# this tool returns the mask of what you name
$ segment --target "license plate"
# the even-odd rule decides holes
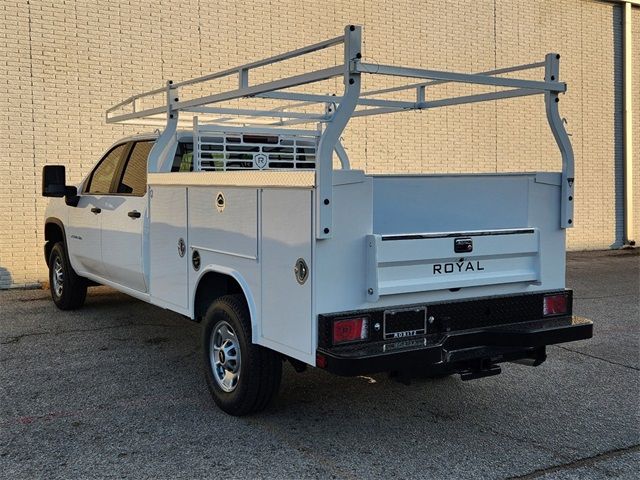
[[[394,339],[412,337],[425,334],[427,322],[427,312],[426,307],[414,307],[410,308],[397,310],[386,310],[384,313],[384,326],[383,333],[384,339]]]

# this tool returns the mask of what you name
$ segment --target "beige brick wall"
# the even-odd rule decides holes
[[[561,100],[561,112],[566,117],[577,157],[576,227],[569,232],[570,249],[595,249],[620,245],[622,239],[621,60],[621,8],[612,4],[587,0],[425,0],[421,2],[402,0],[279,1],[153,0],[72,1],[4,0],[0,4],[0,85],[6,93],[0,120],[0,135],[4,140],[0,163],[0,287],[28,284],[45,278],[42,223],[46,201],[39,196],[41,167],[48,163],[64,163],[71,181],[78,181],[114,140],[139,128],[105,125],[104,109],[134,93],[161,85],[167,79],[180,80],[301,46],[339,34],[347,22],[364,25],[364,53],[366,61],[421,66],[429,68],[474,71],[541,60],[547,51],[561,52],[561,78],[569,83],[569,91]],[[354,166],[372,171],[435,172],[484,172],[559,169],[560,158],[545,120],[541,97],[353,120],[344,138]],[[340,52],[326,51],[301,64],[285,64],[285,74],[321,66],[339,59]],[[636,239],[640,239],[640,158],[636,147]],[[473,88],[448,84],[430,94],[435,96],[474,92]],[[640,141],[640,98],[635,103],[636,146]],[[367,89],[394,85],[393,80],[367,81]],[[635,38],[640,41],[640,12],[635,8]],[[339,92],[339,80],[324,84],[326,92]],[[275,78],[279,71],[266,69],[257,79]],[[640,65],[637,61],[635,83],[640,86]]]

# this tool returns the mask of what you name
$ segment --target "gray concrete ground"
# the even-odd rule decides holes
[[[99,477],[154,478],[409,478],[637,478],[640,467],[640,357],[639,256],[629,252],[571,254],[568,270],[568,285],[575,289],[575,312],[596,320],[595,339],[549,348],[549,361],[537,368],[506,364],[500,376],[465,383],[454,377],[433,381],[416,381],[407,387],[378,374],[370,378],[338,378],[315,369],[298,375],[287,365],[279,398],[266,413],[247,418],[232,418],[219,411],[209,397],[200,364],[199,326],[176,315],[103,288],[93,290],[84,309],[69,314],[56,310],[45,291],[6,291],[0,293],[0,477],[5,478],[88,478]]]

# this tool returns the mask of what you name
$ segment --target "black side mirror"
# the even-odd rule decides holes
[[[66,186],[66,188],[65,201],[66,205],[75,207],[78,205],[80,198],[77,193],[77,187],[73,186]]]
[[[42,184],[42,195],[46,197],[65,197],[66,204],[70,206],[77,206],[79,199],[76,186],[66,186],[66,172],[64,166],[54,165],[47,165],[43,167]]]
[[[42,195],[46,197],[63,197],[67,194],[65,166],[57,165],[47,165],[43,167],[42,182]]]

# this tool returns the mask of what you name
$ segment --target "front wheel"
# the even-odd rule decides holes
[[[220,298],[211,304],[205,315],[203,325],[203,339],[204,367],[208,386],[216,404],[228,414],[240,416],[260,411],[266,408],[279,389],[282,371],[282,360],[276,353],[251,342],[251,325],[249,312],[243,297],[238,295],[228,295]]]
[[[86,279],[77,275],[71,266],[63,242],[57,242],[52,249],[49,258],[49,281],[51,296],[56,306],[62,310],[70,310],[79,308],[83,305],[86,297],[87,289],[87,283]]]

